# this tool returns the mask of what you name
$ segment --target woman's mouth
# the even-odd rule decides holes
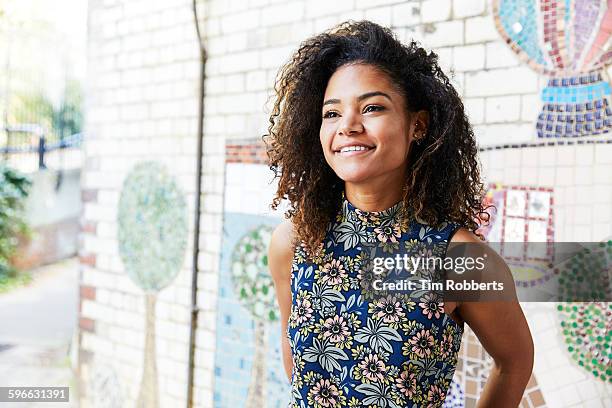
[[[334,152],[334,154],[343,157],[348,157],[368,154],[375,149],[375,147],[359,146],[348,146]]]

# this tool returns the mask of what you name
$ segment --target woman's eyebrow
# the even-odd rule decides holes
[[[361,95],[356,99],[359,101],[375,96],[381,96],[385,97],[391,101],[392,101],[391,97],[387,94],[383,92],[379,91],[375,91],[371,92],[368,92]],[[330,104],[336,104],[340,103],[340,99],[329,99],[323,103],[323,106]]]

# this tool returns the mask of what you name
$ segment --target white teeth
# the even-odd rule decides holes
[[[362,146],[347,146],[349,147],[345,147],[340,150],[341,153],[353,151],[356,151],[369,150],[369,148]]]

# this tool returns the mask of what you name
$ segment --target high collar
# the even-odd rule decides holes
[[[399,201],[392,206],[384,210],[378,211],[368,211],[362,210],[356,207],[347,199],[344,190],[342,193],[342,211],[343,219],[347,221],[356,221],[366,225],[367,226],[376,228],[377,227],[394,225],[398,223],[399,210],[402,208],[402,200]]]

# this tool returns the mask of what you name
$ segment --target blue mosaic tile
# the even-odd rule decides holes
[[[289,401],[290,389],[282,364],[280,333],[280,325],[276,311],[276,298],[267,266],[267,247],[272,229],[278,224],[278,220],[273,218],[231,213],[226,213],[224,223],[225,232],[222,244],[219,285],[219,290],[226,295],[219,298],[217,316],[216,353],[215,357],[217,366],[223,367],[222,371],[215,374],[215,392],[220,396],[214,406],[221,407],[244,406],[249,395],[249,388],[255,384],[263,384],[265,402],[261,407],[272,408],[286,407]],[[252,374],[255,363],[257,328],[262,326],[255,323],[259,320],[265,322],[265,376],[254,381]],[[230,324],[226,323],[226,317],[230,317]]]
[[[508,37],[514,42],[532,59],[545,66],[550,66],[550,64],[545,58],[540,48],[536,18],[535,2],[528,0],[501,0],[499,6],[499,18]]]
[[[510,48],[535,71],[551,76],[541,94],[542,108],[537,120],[536,129],[538,138],[568,138],[598,135],[610,132],[612,128],[609,105],[612,95],[609,82],[603,79],[602,71],[611,58],[608,27],[612,24],[612,14],[608,13],[606,2],[585,0],[493,0],[493,13],[497,29]]]

